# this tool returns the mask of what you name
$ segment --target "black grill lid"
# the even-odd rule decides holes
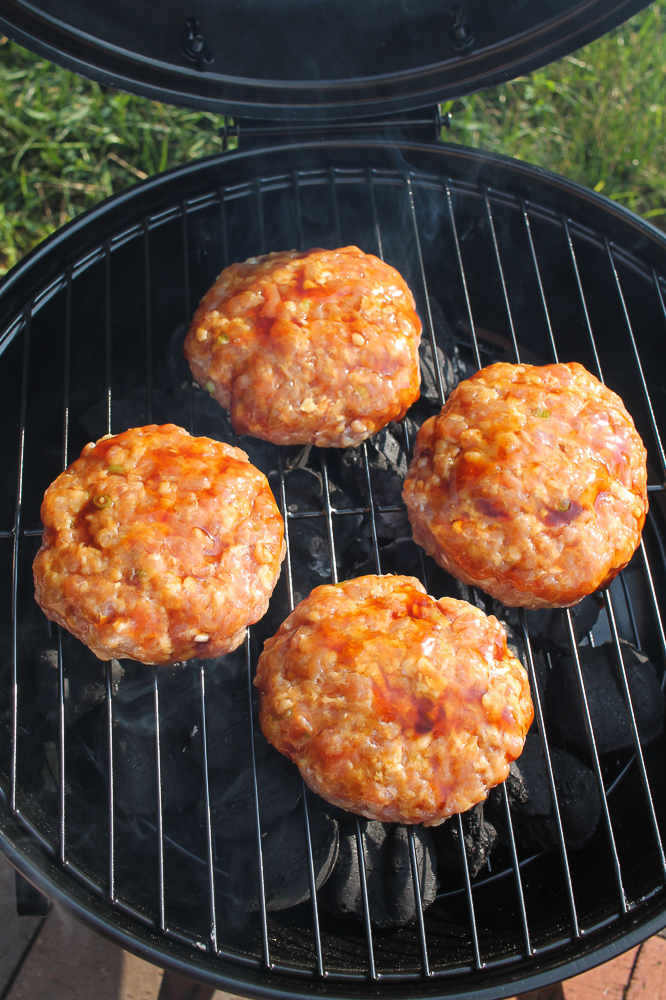
[[[117,0],[107,3],[91,0],[0,0],[0,26],[11,39],[85,76],[152,99],[227,114],[300,119],[359,117],[421,107],[486,88],[553,61],[610,30],[646,5],[646,0],[295,0]]]

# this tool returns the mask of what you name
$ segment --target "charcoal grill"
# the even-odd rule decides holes
[[[662,377],[666,328],[666,239],[658,230],[601,196],[526,164],[460,147],[410,139],[404,115],[396,141],[342,137],[312,141],[289,141],[205,159],[138,185],[79,217],[35,250],[7,276],[0,291],[1,449],[7,487],[0,498],[0,604],[3,656],[0,672],[0,845],[10,860],[34,885],[122,946],[187,977],[250,996],[506,997],[578,973],[636,944],[666,924],[664,739],[641,747],[619,645],[625,638],[647,652],[663,678],[666,661],[665,455],[659,430],[666,426],[666,398]],[[207,689],[219,676],[219,667],[206,662],[185,667],[190,685],[177,707],[192,714],[203,736],[203,811],[184,824],[164,809],[161,770],[168,743],[164,721],[174,708],[162,672],[147,669],[152,693],[156,803],[151,815],[134,816],[118,805],[114,780],[107,785],[85,726],[65,726],[68,667],[63,640],[33,604],[31,564],[41,537],[39,507],[44,489],[92,437],[148,422],[174,421],[191,431],[238,442],[269,477],[286,521],[287,559],[266,620],[252,628],[240,662],[251,706],[253,672],[261,643],[313,585],[351,576],[368,553],[381,573],[384,547],[403,511],[399,482],[379,482],[371,441],[355,451],[352,472],[341,473],[336,453],[280,448],[232,435],[223,414],[194,383],[179,352],[186,326],[200,297],[224,265],[273,248],[346,245],[352,242],[399,268],[415,293],[440,403],[447,380],[436,346],[449,347],[452,332],[467,373],[500,358],[533,362],[577,359],[623,397],[648,448],[651,509],[640,549],[606,594],[606,608],[591,637],[577,636],[571,613],[564,611],[588,731],[591,763],[602,798],[602,819],[593,840],[578,852],[567,849],[557,806],[558,852],[534,855],[517,847],[504,794],[510,845],[474,880],[462,847],[460,884],[445,886],[433,905],[407,927],[377,930],[364,892],[364,922],[333,919],[318,907],[310,834],[312,801],[300,800],[311,899],[286,911],[268,912],[261,878],[258,909],[240,929],[229,917],[224,850],[212,832],[206,755]],[[580,640],[615,644],[634,749],[608,759],[597,754],[578,655]],[[58,683],[50,717],[37,704],[32,654],[36,641],[48,635],[59,638]],[[553,795],[550,734],[535,682],[528,628],[522,619],[537,720]],[[109,667],[105,705],[106,765],[113,779],[114,678]],[[414,547],[408,564],[433,588],[439,570]],[[252,806],[259,873],[261,869],[261,797],[255,782]],[[305,468],[315,472],[322,489],[304,492],[298,478]],[[410,846],[414,893],[418,903],[417,860],[413,837]],[[400,447],[406,461],[413,443],[406,432]],[[411,124],[417,135],[426,117],[418,112]]]

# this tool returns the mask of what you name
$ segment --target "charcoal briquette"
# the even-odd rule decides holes
[[[506,621],[501,621],[507,635],[507,646],[511,653],[520,661],[527,672],[532,686],[532,676],[529,665],[529,661],[522,632],[517,631]],[[541,654],[530,644],[532,656],[532,662],[541,698],[545,696],[548,673],[546,661]]]
[[[241,771],[209,771],[209,785],[211,820],[214,832],[224,840],[252,836],[255,830],[254,787],[254,776],[251,760]],[[296,766],[271,746],[258,731],[255,735],[255,756],[260,815],[263,832],[274,826],[295,808],[302,794],[302,780]]]
[[[324,798],[309,790],[307,796],[309,805],[313,809],[324,813],[335,819],[341,824],[345,824],[353,823],[355,819],[354,814],[328,802]]]
[[[608,642],[596,647],[579,646],[578,653],[597,749],[602,754],[633,747],[632,730],[624,696],[614,643]],[[589,759],[590,751],[574,661],[569,654],[558,658],[549,674],[547,689],[547,704],[549,716],[560,735],[565,747],[584,759]],[[621,651],[641,743],[648,743],[662,734],[664,721],[664,697],[655,668],[645,654],[626,641],[620,640]]]
[[[469,874],[473,879],[486,866],[488,859],[498,840],[497,830],[484,814],[484,803],[479,803],[461,815],[463,834],[463,838]],[[460,842],[460,833],[458,816],[453,816],[440,826],[433,829],[439,870],[443,877],[452,876],[457,880],[464,878],[463,859]]]
[[[402,484],[406,475],[409,463],[405,447],[405,434],[402,424],[391,422],[365,443],[374,502],[378,505],[392,505],[401,503]],[[353,500],[354,506],[367,505],[369,501],[364,447],[333,449],[328,458],[329,479]],[[405,420],[412,439],[417,429],[408,416]]]
[[[107,691],[106,681],[107,664],[99,659],[81,642],[63,630],[62,637],[64,706],[66,726],[73,723],[105,700]],[[40,711],[54,721],[59,717],[59,674],[58,670],[59,642],[56,636],[40,641],[33,654],[38,702]],[[124,668],[118,660],[111,660],[112,680],[112,694],[117,693],[118,686],[124,675]]]
[[[251,755],[249,732],[249,704],[247,686],[235,690],[227,691],[223,685],[217,686],[208,685],[206,692],[206,738],[208,767],[223,771],[240,771],[249,763]],[[203,763],[203,747],[201,726],[196,725],[191,735],[190,753],[198,762]]]
[[[510,765],[510,773],[505,783],[510,807],[513,831],[517,844],[529,849],[548,851],[556,850],[559,844],[557,825],[553,810],[549,779],[540,738],[537,733],[529,733],[522,755]],[[565,844],[572,849],[581,848],[591,839],[599,823],[601,804],[596,779],[592,771],[570,754],[550,745],[549,750]],[[496,788],[489,794],[486,810],[492,817],[503,841],[509,841],[505,809],[501,789]]]
[[[115,804],[132,814],[153,815],[157,810],[156,747],[154,734],[147,731],[147,727],[127,725],[115,719],[112,727],[113,749],[113,787]],[[184,753],[185,746],[171,738],[167,741],[161,741],[160,762],[163,811],[191,807],[199,797],[202,778],[200,768]],[[95,736],[95,755],[97,762],[108,781],[108,728],[105,714],[100,714]]]
[[[422,580],[423,574],[423,565],[421,557],[421,551],[410,537],[396,539],[391,543],[379,547],[380,563],[381,574],[396,574],[412,576]],[[357,562],[349,573],[349,580],[356,577],[377,573],[374,554],[362,562]]]
[[[420,347],[421,391],[420,401],[427,401],[441,407],[440,380],[443,394],[446,399],[465,375],[465,367],[460,357],[458,347],[441,305],[435,297],[430,295],[430,314],[437,350],[439,373],[439,380],[436,371],[427,325],[425,323]]]
[[[439,409],[442,405],[440,397],[440,385],[429,338],[425,335],[421,341],[419,352],[420,358],[421,382],[420,409],[426,401]],[[441,381],[442,393],[445,400],[461,379],[458,371],[458,359],[447,354],[438,344],[437,349],[437,359]]]
[[[172,402],[169,393],[153,386],[150,397],[146,388],[135,389],[125,397],[114,396],[113,405],[113,417],[116,434],[130,428],[139,427],[151,422],[159,424],[169,422],[172,415]],[[108,403],[105,398],[95,403],[82,414],[79,421],[90,439],[95,440],[107,432]],[[152,409],[152,421],[148,416]]]
[[[285,910],[310,898],[309,857],[303,809],[299,806],[261,837],[263,882],[267,911]],[[226,906],[227,915],[233,917],[235,909],[246,912],[259,910],[260,902],[258,849],[255,830],[242,839],[218,841],[218,864],[228,876],[220,880],[221,894],[232,906]],[[321,812],[312,810],[309,814],[309,827],[316,888],[321,889],[334,867],[338,854],[338,822]]]
[[[553,609],[525,610],[526,625],[531,638],[555,650],[568,649],[570,645],[570,639],[566,609],[552,608]],[[596,625],[603,604],[603,597],[599,592],[587,596],[581,601],[569,609],[577,642],[580,643]],[[489,612],[508,623],[519,634],[523,633],[519,609],[508,608],[493,598],[489,603]]]
[[[157,672],[161,735],[184,745],[195,724],[200,718],[198,668],[189,661],[158,667]],[[123,671],[113,702],[114,719],[129,729],[153,737],[155,730],[155,702],[154,697],[155,668],[130,660],[120,660]]]
[[[416,918],[416,908],[407,828],[402,826],[374,821],[360,820],[364,844],[366,879],[370,916],[373,923],[380,928],[404,926]],[[340,830],[340,848],[337,862],[319,898],[322,908],[336,916],[364,920],[364,913],[355,822],[344,824]],[[433,834],[431,830],[413,826],[421,902],[424,909],[434,901],[437,891],[436,858]]]
[[[288,509],[292,512],[299,511],[321,511],[325,506],[323,479],[321,471],[296,463],[293,468],[287,470],[285,474],[285,491]]]

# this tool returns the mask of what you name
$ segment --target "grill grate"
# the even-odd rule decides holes
[[[619,638],[643,647],[663,674],[666,644],[658,594],[666,594],[666,560],[660,532],[666,461],[659,430],[666,416],[659,366],[666,324],[662,276],[617,242],[543,203],[460,177],[363,165],[285,171],[219,187],[220,168],[208,166],[208,188],[119,227],[56,274],[8,324],[1,339],[0,378],[6,403],[1,448],[5,468],[15,474],[15,504],[0,503],[3,636],[10,652],[0,669],[0,793],[5,811],[27,829],[67,875],[165,943],[180,942],[195,962],[208,953],[210,977],[219,958],[245,969],[265,969],[273,989],[281,989],[284,974],[327,979],[340,994],[380,979],[393,987],[423,978],[437,983],[436,992],[477,989],[483,972],[519,976],[588,950],[664,891],[666,864],[660,830],[666,810],[654,779],[663,780],[657,754],[640,744]],[[371,442],[356,450],[358,478],[342,495],[335,454],[299,452],[234,438],[269,477],[285,518],[287,550],[283,573],[266,620],[253,628],[242,651],[247,689],[259,905],[241,941],[229,928],[221,897],[225,865],[213,829],[206,735],[208,686],[217,668],[205,663],[189,668],[203,747],[203,797],[196,844],[179,842],[163,803],[163,758],[168,747],[162,674],[154,672],[151,683],[156,783],[155,816],[132,820],[114,801],[114,682],[110,664],[106,673],[106,747],[109,782],[105,809],[86,811],[82,789],[103,787],[84,737],[77,743],[65,724],[68,669],[62,634],[59,639],[56,721],[44,722],[31,689],[30,647],[51,628],[30,603],[30,565],[39,541],[39,505],[43,489],[91,437],[144,422],[172,420],[194,433],[233,438],[223,416],[206,410],[183,362],[174,353],[200,295],[228,262],[276,248],[355,243],[389,260],[405,275],[416,297],[441,403],[448,384],[436,346],[442,335],[438,309],[454,329],[468,373],[498,358],[519,361],[579,360],[622,394],[649,449],[652,510],[638,555],[606,592],[606,619],[587,641],[613,640],[634,748],[609,765],[597,752],[571,613],[564,611],[603,815],[592,849],[567,849],[557,797],[548,732],[525,615],[521,618],[536,715],[554,808],[559,852],[535,857],[517,847],[506,787],[502,793],[509,843],[501,870],[470,878],[461,817],[457,817],[463,880],[422,914],[414,831],[407,832],[417,919],[411,927],[385,932],[372,925],[361,825],[356,821],[364,921],[345,925],[319,912],[308,793],[303,785],[301,813],[311,900],[290,911],[269,913],[262,860],[262,807],[253,742],[252,680],[259,644],[315,583],[302,543],[318,538],[322,582],[353,575],[355,536],[360,530],[381,573],[386,517],[399,517],[405,508],[377,489]],[[315,505],[289,482],[298,468],[319,473],[322,489]],[[442,573],[414,546],[422,581],[437,597]],[[401,449],[408,461],[413,443],[405,421]],[[94,820],[88,836],[80,831],[87,815]]]

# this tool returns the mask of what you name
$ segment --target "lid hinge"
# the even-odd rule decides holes
[[[186,22],[187,34],[185,39],[181,47],[181,53],[186,60],[195,65],[200,72],[204,72],[207,67],[214,62],[214,58],[210,52],[205,40],[203,36],[200,32],[199,23],[196,17],[189,17]]]
[[[290,121],[244,118],[227,119],[224,126],[219,129],[225,151],[235,148],[247,150],[267,145],[311,141],[319,139],[381,139],[389,141],[425,141],[440,140],[443,128],[450,128],[451,116],[449,112],[443,114],[439,105],[434,107],[399,113],[389,117],[344,120]]]

